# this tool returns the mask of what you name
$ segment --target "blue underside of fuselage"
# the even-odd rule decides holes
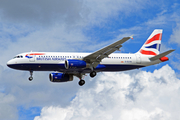
[[[68,73],[80,72],[81,73],[90,73],[91,71],[92,70],[88,68],[84,69],[66,69],[64,65],[65,64],[40,64],[34,63],[32,64],[18,64],[8,65],[8,67],[19,70],[34,71],[56,71]],[[145,66],[137,65],[124,65],[106,64],[102,66],[105,66],[103,67],[99,67],[98,69],[98,67],[94,69],[96,72],[107,71],[107,72],[110,71],[122,71],[134,69],[140,68]]]

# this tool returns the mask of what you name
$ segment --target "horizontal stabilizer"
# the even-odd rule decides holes
[[[152,61],[159,59],[169,54],[174,51],[176,50],[170,50],[165,52],[150,58],[148,58]]]

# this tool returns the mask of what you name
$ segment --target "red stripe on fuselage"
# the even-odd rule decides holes
[[[26,56],[31,55],[45,55],[45,53],[33,53],[29,54],[26,54]]]
[[[155,35],[150,39],[144,44],[148,44],[154,41],[161,40],[162,34],[163,33],[160,33]]]
[[[158,55],[152,51],[140,50],[140,53],[146,55]]]

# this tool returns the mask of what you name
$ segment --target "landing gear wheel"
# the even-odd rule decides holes
[[[32,81],[33,79],[33,77],[29,77],[29,81]]]
[[[30,71],[30,74],[29,81],[32,81],[33,79],[32,74],[33,76],[33,71]]]
[[[80,80],[79,83],[80,86],[82,86],[86,83],[85,82],[84,80]]]
[[[90,74],[90,77],[95,77],[96,76],[96,72],[94,71],[93,70]]]

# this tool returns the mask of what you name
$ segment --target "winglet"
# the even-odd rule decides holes
[[[133,39],[133,36],[135,35],[131,35],[130,38]]]
[[[150,58],[148,58],[152,61],[159,59],[162,61],[163,61],[163,62],[168,60],[167,57],[165,61],[165,57],[165,56],[169,54],[174,51],[176,50],[173,49],[171,50],[170,50],[155,56]],[[161,60],[161,59],[162,59],[163,60]]]

